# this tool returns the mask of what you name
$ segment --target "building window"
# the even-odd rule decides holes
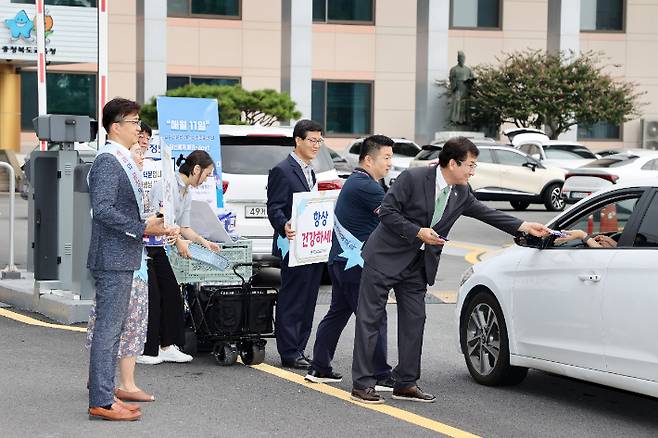
[[[60,73],[49,73],[46,78],[47,92],[47,112],[51,114],[86,115],[96,119],[96,74]],[[33,131],[32,119],[38,115],[37,74],[33,71],[21,71],[21,130]]]
[[[578,124],[577,134],[578,140],[621,140],[621,129],[620,125],[612,124],[605,122],[601,122],[591,125],[586,125]]]
[[[456,28],[478,28],[501,29],[501,4],[500,0],[451,0],[451,27]]]
[[[171,76],[167,75],[167,90],[178,88],[190,84],[227,85],[231,86],[240,84],[240,78],[228,77],[203,77],[181,76]]]
[[[327,135],[345,135],[370,134],[372,130],[372,82],[351,82],[315,80],[312,83],[312,119],[322,123]]]
[[[207,16],[212,16],[220,18],[240,18],[241,14],[241,0],[167,0],[167,14],[171,17],[184,17]]]
[[[45,0],[45,5],[60,6],[65,6],[88,7],[97,7],[97,0]],[[11,0],[11,3],[18,4],[35,4],[35,0]]]
[[[374,24],[374,0],[313,0],[313,22],[368,24]]]
[[[624,12],[625,0],[581,0],[581,31],[624,31]]]

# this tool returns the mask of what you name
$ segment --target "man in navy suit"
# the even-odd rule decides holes
[[[318,263],[295,267],[288,267],[288,252],[289,242],[295,238],[295,231],[291,229],[290,223],[294,193],[317,190],[315,174],[311,166],[311,161],[316,157],[323,142],[321,125],[311,120],[300,120],[295,126],[293,132],[295,147],[288,157],[270,170],[268,178],[267,193],[267,208],[268,218],[274,230],[272,255],[281,257],[281,282],[276,309],[276,335],[277,347],[283,366],[301,369],[307,369],[311,363],[304,353],[311,331],[315,307],[324,264]]]
[[[402,172],[384,198],[379,213],[380,222],[363,247],[362,255],[365,262],[361,279],[357,312],[352,371],[353,385],[351,398],[362,403],[383,403],[384,399],[375,391],[376,377],[375,353],[389,292],[392,288],[396,295],[398,319],[398,365],[393,369],[392,377],[395,382],[392,399],[434,403],[436,396],[422,391],[416,384],[419,378],[425,317],[424,299],[428,285],[434,284],[441,252],[447,236],[455,221],[462,216],[473,217],[508,233],[524,232],[539,236],[546,236],[550,230],[538,223],[529,223],[489,207],[477,200],[469,190],[468,180],[475,172],[479,151],[473,143],[464,137],[456,137],[446,142],[439,156],[439,166],[413,168]]]
[[[103,109],[102,123],[108,134],[108,141],[100,150],[89,172],[89,190],[93,214],[92,229],[87,265],[95,279],[96,289],[96,320],[90,352],[89,375],[89,417],[108,420],[129,421],[141,419],[140,406],[120,402],[114,395],[117,357],[121,332],[126,318],[133,278],[133,271],[140,268],[143,235],[165,235],[174,231],[164,227],[163,220],[154,216],[142,221],[143,204],[141,182],[141,173],[130,156],[129,148],[137,142],[140,126],[137,103],[126,99],[116,98],[107,103]]]

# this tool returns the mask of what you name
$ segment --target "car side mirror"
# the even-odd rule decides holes
[[[533,172],[536,171],[537,165],[536,163],[528,161],[529,162],[524,163],[523,166],[526,167],[530,168]]]
[[[546,246],[546,241],[542,238],[533,236],[525,233],[519,235],[514,238],[514,242],[519,246],[533,248],[542,249]]]

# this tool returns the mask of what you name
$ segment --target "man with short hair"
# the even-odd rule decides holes
[[[434,284],[441,252],[447,236],[455,221],[462,215],[473,217],[510,234],[520,231],[537,236],[547,236],[550,230],[538,223],[529,223],[484,205],[469,191],[468,180],[474,173],[479,152],[476,146],[465,137],[455,137],[446,142],[439,156],[439,165],[413,168],[401,173],[384,198],[379,214],[380,223],[365,244],[362,252],[365,262],[361,280],[357,313],[352,372],[353,384],[351,398],[362,403],[383,403],[384,399],[375,391],[376,371],[374,358],[389,291],[393,289],[396,295],[398,318],[398,348],[399,360],[391,375],[395,383],[393,399],[423,402],[435,402],[435,396],[422,391],[416,384],[419,378],[425,317],[424,299],[428,285]]]
[[[311,331],[315,307],[323,270],[324,263],[317,263],[294,267],[288,266],[288,254],[289,242],[295,238],[295,231],[291,229],[291,225],[293,194],[297,192],[305,192],[317,190],[316,177],[310,162],[316,157],[323,143],[322,128],[318,123],[311,120],[301,120],[295,124],[293,132],[295,147],[288,157],[269,170],[267,189],[267,210],[268,218],[274,230],[272,254],[281,258],[281,287],[278,294],[276,310],[276,335],[277,347],[283,366],[301,369],[307,369],[309,365],[305,350]]]
[[[329,257],[328,264],[332,285],[332,298],[329,310],[318,326],[310,370],[305,379],[317,383],[341,382],[343,376],[333,371],[331,364],[340,336],[352,314],[356,313],[363,260],[360,255],[362,246],[379,223],[378,212],[385,194],[384,189],[378,181],[386,176],[391,168],[394,142],[388,137],[381,135],[374,135],[366,138],[362,143],[359,158],[359,165],[344,183],[335,207],[335,224],[331,251]],[[377,341],[373,358],[377,391],[393,390],[393,383],[390,377],[391,369],[387,362],[387,331],[386,314],[379,328]]]
[[[126,318],[134,271],[141,267],[142,235],[167,235],[175,231],[165,227],[162,218],[150,217],[146,221],[142,220],[143,209],[141,172],[130,156],[129,148],[136,143],[140,131],[139,106],[136,102],[116,97],[108,102],[103,109],[102,123],[107,133],[107,142],[100,150],[89,172],[88,181],[93,216],[91,237],[87,265],[95,279],[96,291],[96,321],[90,351],[89,376],[89,417],[117,421],[133,421],[141,418],[140,406],[124,403],[115,398],[115,377],[120,336]]]

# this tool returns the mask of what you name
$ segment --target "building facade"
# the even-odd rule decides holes
[[[468,67],[495,62],[507,52],[526,49],[601,51],[605,54],[606,68],[614,77],[637,83],[640,91],[644,91],[642,117],[619,126],[601,125],[579,128],[568,134],[598,150],[612,146],[639,147],[647,136],[647,121],[658,120],[658,26],[658,0],[120,0],[107,0],[109,11],[109,96],[123,96],[145,102],[152,96],[187,83],[241,84],[246,89],[272,88],[290,93],[305,117],[313,117],[324,124],[329,145],[342,150],[352,138],[375,132],[424,142],[431,140],[434,132],[445,128],[446,106],[436,81],[447,79],[449,68],[456,64],[458,50],[465,52]],[[36,75],[33,63],[14,59],[2,51],[11,29],[3,21],[14,17],[19,9],[34,15],[34,0],[0,0],[0,60],[5,56],[0,74],[0,132],[13,125],[5,120],[16,120],[16,99],[20,107],[20,147],[25,153],[36,145],[30,119],[36,114]],[[96,90],[95,61],[82,59],[75,62],[54,61],[48,67],[48,112],[95,114]],[[58,19],[96,8],[96,0],[45,0],[55,23],[52,41],[56,41]],[[77,41],[95,40],[92,29],[77,35]],[[0,143],[0,147],[14,148],[18,145]],[[6,97],[10,92],[21,99]]]

